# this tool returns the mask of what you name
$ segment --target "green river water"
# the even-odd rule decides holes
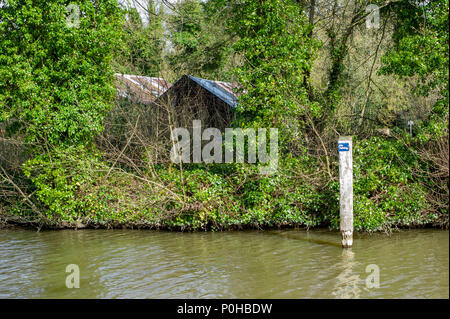
[[[402,230],[389,236],[385,234],[355,234],[354,248],[345,250],[340,247],[340,233],[326,230],[305,231],[301,230],[252,231],[183,233],[140,230],[72,230],[35,232],[30,230],[0,230],[0,298],[449,298],[449,231],[422,229],[418,230]],[[66,267],[69,263],[78,265],[80,272],[80,288],[66,288]],[[367,286],[368,276],[376,276],[375,266],[379,271],[379,288]]]

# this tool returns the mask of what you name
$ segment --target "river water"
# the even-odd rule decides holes
[[[449,298],[449,231],[424,229],[420,230],[402,230],[389,236],[385,234],[356,234],[353,249],[344,250],[339,245],[340,233],[324,230],[304,231],[292,230],[183,233],[140,230],[73,230],[36,232],[28,230],[0,230],[0,298]],[[70,264],[77,264],[80,272],[80,289],[66,287],[66,277],[72,274],[65,269]],[[380,282],[377,288],[377,273]]]

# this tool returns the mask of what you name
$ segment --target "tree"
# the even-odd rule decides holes
[[[118,35],[117,28],[120,18],[117,2],[113,0],[97,2],[87,0],[73,1],[79,7],[79,25],[67,23],[70,18],[78,19],[75,8],[70,17],[66,12],[67,1],[21,0],[10,0],[0,6],[0,122],[9,122],[8,130],[12,134],[19,131],[25,134],[28,141],[33,142],[40,146],[50,144],[54,146],[88,144],[92,141],[92,136],[101,130],[103,117],[108,109],[115,94],[111,64],[112,54]]]
[[[230,65],[233,61],[231,55],[232,51],[231,46],[234,41],[234,35],[226,33],[225,24],[229,16],[231,5],[225,1],[221,0],[211,0],[206,2],[202,2],[198,0],[185,0],[178,3],[174,8],[174,12],[170,15],[168,20],[170,32],[169,38],[172,52],[169,55],[169,64],[178,75],[185,74],[222,80],[226,80],[229,75]]]
[[[283,0],[257,1],[249,0],[236,4],[229,26],[230,30],[236,33],[239,39],[233,48],[242,55],[244,62],[236,71],[238,79],[246,91],[240,99],[240,110],[250,123],[263,126],[276,126],[280,128],[293,128],[292,124],[299,120],[306,110],[316,112],[315,107],[308,99],[308,88],[304,81],[310,71],[318,43],[308,36],[312,29],[301,9],[295,1]]]
[[[123,24],[123,34],[120,48],[115,54],[114,65],[116,72],[123,73],[159,77],[162,66],[164,55],[163,51],[165,46],[163,23],[164,12],[161,8],[158,12],[153,0],[149,0],[144,14],[145,14],[147,21],[143,22],[137,8],[133,7],[126,9],[127,18]]]
[[[420,131],[411,147],[427,165],[425,169],[419,171],[416,175],[423,175],[427,177],[425,184],[430,191],[427,198],[448,220],[449,188],[449,68],[449,22],[448,18],[449,6],[449,0],[436,0],[431,1],[412,3],[403,0],[393,4],[393,10],[396,15],[393,49],[383,57],[384,65],[380,72],[386,74],[395,74],[403,78],[409,78],[414,82],[413,93],[417,96],[427,96],[435,92],[438,96],[430,112],[426,116],[426,120],[419,124]]]
[[[2,1],[0,8],[0,125],[6,127],[6,134],[20,143],[23,135],[27,147],[24,151],[27,156],[21,158],[23,173],[18,178],[22,185],[18,186],[2,166],[1,171],[14,187],[18,195],[17,206],[26,203],[35,215],[44,216],[37,207],[36,197],[40,201],[39,207],[43,206],[47,217],[77,216],[79,204],[74,198],[77,187],[88,179],[90,175],[79,173],[88,171],[97,160],[94,156],[94,136],[102,130],[103,118],[111,107],[115,92],[113,70],[111,64],[114,49],[120,36],[121,13],[116,0],[93,1],[87,0],[74,1],[68,6],[69,1],[21,0]]]
[[[424,129],[432,135],[442,136],[445,131],[448,135],[449,89],[448,79],[449,75],[449,23],[448,16],[449,0],[436,0],[416,4],[405,1],[400,1],[391,6],[396,16],[393,49],[383,57],[384,66],[379,73],[386,74],[395,74],[403,78],[414,77],[417,83],[414,93],[423,96],[427,96],[434,90],[438,92],[440,96],[437,100],[428,119],[424,125]]]

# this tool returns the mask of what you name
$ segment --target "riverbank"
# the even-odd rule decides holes
[[[207,224],[194,228],[190,225],[175,225],[167,223],[125,222],[108,222],[98,223],[90,221],[66,222],[61,222],[57,224],[45,224],[38,220],[34,221],[26,221],[16,216],[0,216],[0,229],[35,230],[47,230],[51,231],[66,230],[81,230],[85,229],[96,230],[115,230],[119,229],[128,230],[154,230],[174,232],[205,232],[226,231],[267,230],[324,230],[335,231],[339,229],[322,223],[311,227],[303,224],[291,224],[287,223],[281,224],[244,224],[220,225]],[[421,229],[449,230],[448,225],[428,223],[429,224],[411,225],[391,225],[391,227],[383,230],[360,230],[359,233],[371,233],[378,232],[391,233],[399,230],[410,229],[408,230]]]
[[[272,175],[260,175],[257,165],[243,163],[227,164],[216,164],[154,165],[145,169],[114,166],[99,155],[66,150],[57,157],[53,157],[51,163],[33,162],[36,172],[24,170],[26,175],[20,179],[22,189],[29,189],[14,196],[0,198],[0,215],[6,224],[12,223],[39,228],[59,229],[70,228],[140,228],[182,231],[194,231],[240,229],[263,229],[283,227],[301,227],[306,228],[325,227],[331,229],[339,229],[339,196],[338,163],[330,160],[330,172],[324,169],[311,156],[299,157],[287,156],[280,158],[277,172]],[[448,199],[445,195],[446,179],[438,180],[444,186],[439,194],[431,190],[436,181],[418,173],[425,170],[424,164],[401,140],[373,139],[354,142],[354,230],[365,232],[388,232],[399,227],[414,228],[427,226],[448,229]]]

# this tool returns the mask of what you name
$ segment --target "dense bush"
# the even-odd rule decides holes
[[[429,206],[425,197],[427,191],[423,185],[424,180],[414,174],[420,164],[419,158],[405,145],[401,141],[394,139],[385,139],[377,137],[361,141],[356,144],[354,158],[354,177],[355,229],[366,230],[376,230],[387,229],[393,226],[419,225],[434,222],[437,216],[427,216]]]

